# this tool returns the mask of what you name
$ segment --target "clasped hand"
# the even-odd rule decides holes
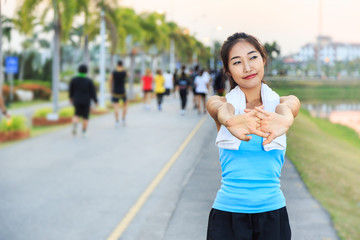
[[[254,134],[262,137],[267,139],[262,143],[265,145],[270,143],[277,137],[282,135],[287,132],[293,122],[293,118],[286,117],[280,114],[272,112],[269,112],[263,109],[263,106],[252,109],[245,109],[245,114],[235,115],[228,120],[226,126],[232,135],[243,141],[248,141],[252,138],[248,134]]]

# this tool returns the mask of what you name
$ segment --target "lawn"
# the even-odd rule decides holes
[[[359,102],[360,98],[360,81],[327,81],[329,82],[321,81],[312,82],[302,81],[285,81],[269,80],[268,83],[271,88],[277,92],[280,96],[292,94],[297,96],[303,103],[308,102],[315,103],[350,102]]]
[[[336,229],[341,239],[346,240],[356,240],[360,239],[360,190],[359,186],[360,180],[360,139],[357,133],[353,130],[344,126],[332,123],[325,119],[316,118],[311,116],[306,110],[302,109],[300,112],[288,134],[288,140],[287,157],[293,162],[310,192],[330,214]],[[336,82],[274,81],[270,81],[269,84],[273,89],[281,95],[295,94],[302,102],[313,103],[339,103],[360,102],[360,82]]]

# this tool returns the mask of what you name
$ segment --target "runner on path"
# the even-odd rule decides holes
[[[79,75],[71,79],[69,90],[69,94],[70,102],[74,105],[75,109],[75,114],[73,118],[73,128],[72,132],[75,136],[77,132],[77,125],[79,121],[79,118],[82,118],[82,132],[83,136],[86,136],[86,131],[87,131],[91,100],[92,100],[97,104],[98,102],[96,94],[95,87],[92,80],[86,76],[88,69],[86,65],[80,65],[78,69]]]
[[[160,111],[162,111],[162,107],[163,97],[165,92],[165,88],[164,86],[165,80],[163,74],[162,76],[162,72],[159,68],[156,72],[155,81],[155,91],[157,99],[158,109]]]
[[[148,67],[146,70],[146,74],[142,77],[143,87],[142,85],[143,90],[144,98],[143,96],[144,109],[149,110],[150,108],[150,103],[153,90],[152,88],[153,80],[152,74],[150,69]]]
[[[216,142],[218,146],[222,171],[222,185],[216,196],[209,218],[207,239],[216,240],[230,239],[267,240],[291,240],[291,231],[284,196],[280,188],[280,179],[281,169],[284,162],[286,146],[286,133],[292,124],[299,111],[300,103],[296,96],[281,97],[270,89],[263,80],[267,56],[264,48],[255,37],[244,33],[235,33],[226,40],[220,50],[225,72],[230,79],[231,90],[225,97],[215,96],[210,98],[207,105],[208,111],[215,121],[218,131]]]
[[[188,91],[191,86],[190,80],[188,76],[186,75],[185,71],[186,67],[184,66],[183,65],[181,69],[181,73],[177,78],[177,80],[175,84],[176,86],[176,88],[179,92],[181,103],[181,112],[180,110],[181,115],[184,115],[185,113],[186,105],[187,101],[187,97]]]
[[[123,66],[123,62],[118,60],[116,70],[112,72],[109,79],[109,83],[112,97],[111,99],[114,106],[115,121],[116,121],[115,125],[118,126],[120,125],[119,120],[119,100],[122,100],[123,104],[122,115],[122,125],[126,125],[126,116],[128,104],[127,99],[125,87],[125,79],[127,75],[127,73],[124,68]]]

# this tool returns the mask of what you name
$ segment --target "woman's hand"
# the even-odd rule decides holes
[[[263,143],[263,145],[265,145],[271,143],[275,138],[280,136],[287,132],[291,125],[293,124],[294,118],[289,108],[285,107],[281,110],[282,114],[275,113],[273,112],[269,112],[259,107],[255,107],[255,112],[256,110],[255,116],[259,119],[257,129],[263,132],[267,133],[266,139]]]
[[[237,115],[235,115],[228,119],[224,125],[229,131],[232,135],[241,140],[248,141],[251,139],[251,136],[247,136],[250,134],[254,134],[265,138],[268,137],[268,134],[260,129],[260,128],[259,120],[257,116],[257,111],[253,110],[249,110],[249,111],[243,114]]]

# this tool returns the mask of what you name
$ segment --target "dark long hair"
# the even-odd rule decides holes
[[[233,76],[229,76],[229,54],[234,45],[238,42],[243,40],[248,42],[249,43],[254,46],[254,47],[260,54],[262,58],[265,62],[265,69],[267,65],[267,53],[264,47],[259,41],[258,39],[251,35],[242,32],[240,33],[236,33],[227,38],[227,39],[223,44],[220,52],[226,76],[228,76],[230,81],[230,87],[231,89],[236,88],[237,84],[232,77]],[[265,79],[261,79],[263,80],[261,81],[265,83]]]

